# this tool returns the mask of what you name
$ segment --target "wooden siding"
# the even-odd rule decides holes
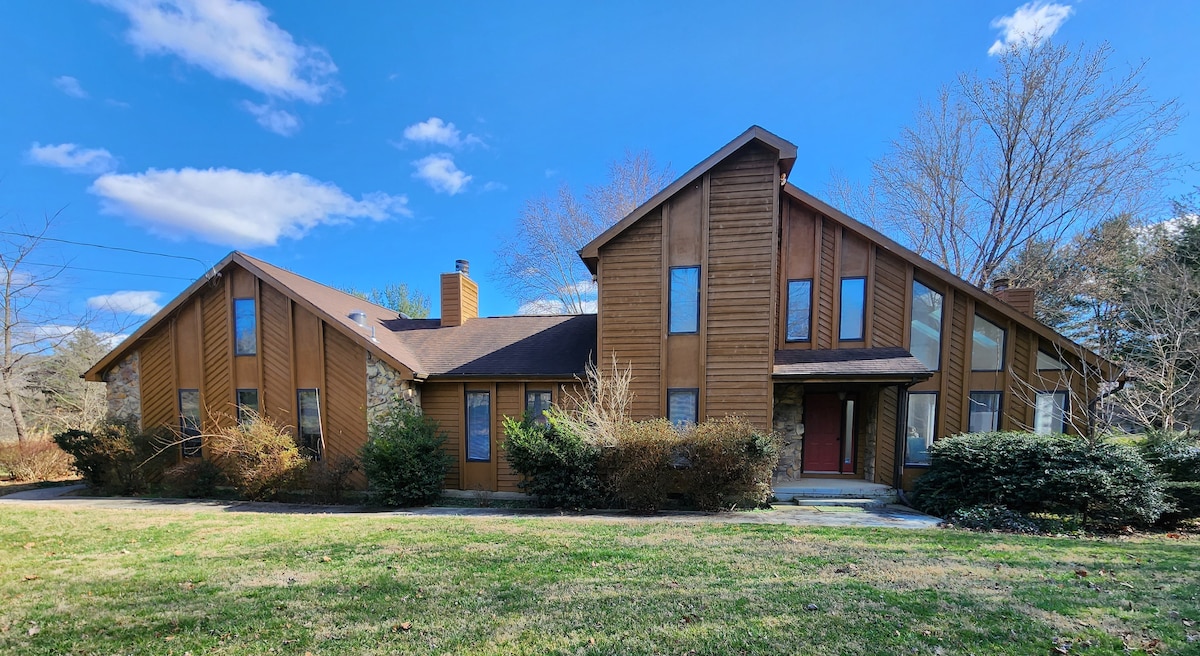
[[[440,278],[441,282],[440,296],[441,308],[441,325],[447,327],[460,326],[467,320],[478,317],[478,285],[465,274],[455,272],[442,274]]]
[[[292,366],[291,323],[289,309],[290,299],[264,283],[261,289],[260,332],[261,336],[260,355],[262,362],[262,384],[260,406],[264,412],[280,423],[294,428],[294,405],[296,401],[296,389],[293,383]]]
[[[768,430],[771,417],[771,389],[770,374],[773,364],[773,304],[777,226],[775,202],[778,184],[778,158],[771,150],[758,146],[744,148],[710,172],[710,215],[708,233],[708,261],[706,307],[706,416],[742,415],[757,426]]]
[[[879,394],[878,416],[876,440],[876,482],[890,485],[893,484],[896,454],[896,429],[899,417],[898,406],[898,387],[884,387]]]
[[[873,310],[868,320],[872,322],[872,346],[878,347],[891,346],[902,346],[904,342],[904,326],[908,321],[905,305],[907,291],[905,287],[906,275],[906,264],[893,256],[880,252],[876,256],[874,287]]]
[[[657,211],[641,220],[601,249],[599,312],[603,318],[599,326],[600,356],[597,363],[603,368],[610,368],[615,354],[619,367],[631,367],[633,374],[631,385],[635,397],[631,410],[634,417],[639,419],[662,416],[659,405],[663,341],[666,328],[662,319],[665,292],[661,274],[663,262],[661,212]]]
[[[968,417],[964,410],[969,394],[968,377],[970,364],[968,351],[970,336],[968,332],[969,320],[966,299],[962,293],[957,293],[943,306],[951,310],[950,320],[942,323],[950,329],[942,337],[945,347],[946,359],[942,367],[946,385],[941,411],[943,426],[942,434],[947,435],[964,432],[968,429]]]
[[[175,427],[177,418],[176,397],[172,357],[172,343],[169,325],[163,325],[144,339],[144,345],[140,350],[139,360],[141,401],[142,405],[142,426],[146,429],[161,426]]]
[[[524,392],[526,385],[522,383],[497,383],[494,404],[494,455],[493,460],[496,464],[497,491],[516,492],[520,491],[518,487],[519,477],[511,468],[504,449],[505,434],[503,428],[505,417],[522,418],[524,414]],[[528,389],[554,389],[548,385],[542,388],[529,384]]]
[[[836,225],[826,219],[819,222],[822,227],[820,238],[820,259],[817,271],[819,290],[813,310],[813,318],[815,325],[815,348],[826,349],[835,347],[836,297],[838,293],[837,272],[835,260],[836,246]]]
[[[422,386],[421,397],[423,412],[438,423],[439,430],[447,436],[444,448],[451,456],[452,464],[445,480],[445,487],[452,489],[461,489],[461,445],[463,441],[464,410],[464,391],[461,383],[451,383],[429,382]]]
[[[365,408],[366,404],[366,353],[364,348],[354,343],[336,330],[326,329],[324,333],[325,364],[324,405],[323,409],[325,421],[323,437],[327,459],[332,460],[339,457],[357,457],[358,451],[366,441],[367,433]]]
[[[206,429],[222,423],[220,419],[229,417],[234,399],[231,371],[232,351],[229,305],[224,284],[219,281],[210,285],[201,297],[204,386],[202,393]]]

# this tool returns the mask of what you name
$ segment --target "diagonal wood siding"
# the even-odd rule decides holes
[[[706,414],[710,417],[742,415],[761,428],[770,428],[770,373],[773,361],[772,332],[773,323],[772,304],[776,234],[775,200],[778,183],[778,155],[757,145],[745,147],[710,172],[710,193],[706,314]]]
[[[835,262],[837,225],[827,219],[822,222],[822,229],[820,237],[819,286],[820,284],[819,300],[814,311],[816,330],[816,348],[833,348],[834,327],[837,321],[834,315],[834,295],[839,292],[838,288]]]
[[[903,328],[908,319],[905,315],[904,307],[906,292],[905,285],[907,264],[879,249],[875,264],[873,313],[870,319],[872,323],[872,347],[903,346]]]
[[[263,380],[260,403],[262,411],[281,424],[294,428],[293,408],[295,401],[295,392],[292,381],[292,352],[289,311],[290,299],[264,282],[260,291],[261,313],[261,325],[260,330],[262,338],[259,355],[262,359]]]
[[[327,457],[331,462],[339,456],[356,457],[367,437],[366,414],[366,353],[364,348],[355,344],[335,329],[327,327],[323,330],[325,353],[325,399],[324,410],[326,419],[323,435]]]
[[[202,322],[203,377],[204,383],[202,402],[204,407],[206,428],[216,426],[218,418],[228,417],[233,410],[233,392],[230,362],[232,345],[230,340],[229,303],[225,295],[225,287],[218,282],[204,290],[201,300]]]
[[[942,375],[946,377],[946,391],[945,398],[940,400],[942,406],[940,410],[944,413],[943,434],[948,435],[965,431],[967,427],[963,411],[963,402],[969,392],[968,385],[969,364],[967,360],[968,328],[969,323],[967,301],[964,294],[954,293],[953,302],[945,304],[951,312],[948,334],[943,336],[943,340],[948,340],[947,351],[947,362],[942,365]]]
[[[142,426],[146,429],[161,426],[175,427],[176,423],[176,393],[173,377],[172,346],[169,323],[164,323],[145,340],[139,354],[140,384],[142,411]]]

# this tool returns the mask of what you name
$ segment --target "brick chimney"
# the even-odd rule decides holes
[[[1035,316],[1035,291],[1031,288],[1010,288],[1011,279],[1004,277],[998,277],[992,281],[992,295],[1028,316]]]
[[[455,272],[441,274],[441,327],[448,327],[460,326],[468,320],[478,317],[478,285],[469,278],[469,261],[460,259],[455,262]]]

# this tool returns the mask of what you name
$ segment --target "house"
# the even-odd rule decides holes
[[[786,181],[797,155],[797,146],[754,126],[587,244],[579,253],[598,284],[598,313],[579,316],[478,318],[478,288],[463,261],[441,278],[441,319],[409,319],[235,251],[87,372],[87,379],[107,381],[111,414],[138,417],[144,426],[166,424],[194,434],[234,408],[252,408],[293,427],[300,442],[321,458],[354,454],[365,441],[368,417],[395,395],[410,399],[441,424],[456,462],[445,483],[451,488],[516,491],[518,482],[499,449],[502,419],[559,402],[592,358],[617,361],[633,371],[634,418],[666,417],[677,423],[738,414],[783,436],[785,449],[774,478],[778,488],[809,478],[844,478],[907,488],[928,464],[928,447],[938,436],[1000,428],[1079,433],[1104,382],[1116,377],[1112,365],[1034,319],[1032,294],[1000,284],[989,293],[968,283]],[[203,455],[203,441],[183,443],[182,457]]]

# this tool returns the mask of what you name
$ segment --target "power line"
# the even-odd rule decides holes
[[[31,266],[41,266],[92,272],[106,273],[120,275],[137,276],[153,278],[190,281],[195,279],[189,277],[164,275],[158,274],[140,273],[93,268],[81,267],[70,265],[66,265],[30,262],[24,262]]]
[[[9,231],[0,230],[0,234],[16,236],[32,239],[70,244],[131,253],[192,261],[198,263],[207,270],[209,267],[205,262],[197,258],[186,256],[182,256],[156,252],[84,242],[75,241],[38,235]]]

